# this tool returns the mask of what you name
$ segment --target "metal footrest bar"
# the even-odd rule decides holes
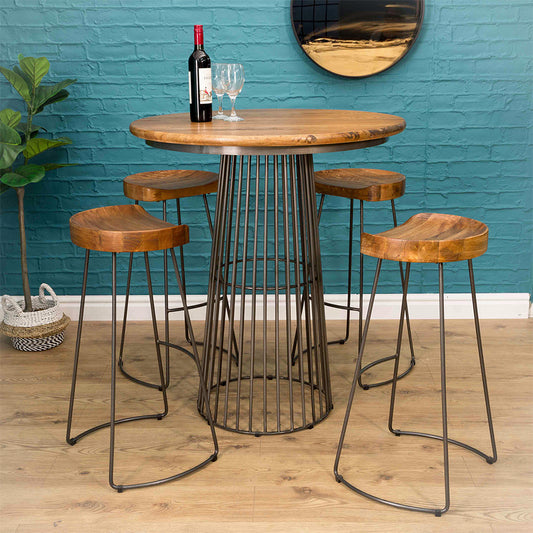
[[[189,305],[188,306],[189,311],[195,309],[201,308],[202,307],[206,307],[207,303],[208,302],[202,302],[197,304]],[[181,312],[185,309],[182,307],[178,307],[174,308],[170,308],[168,309],[168,313],[177,312]]]
[[[110,427],[111,422],[105,422],[82,432],[76,436],[67,438],[67,444],[74,445],[80,440],[84,437],[98,430],[103,428]],[[113,421],[115,425],[128,422],[139,420],[152,419],[156,419],[161,420],[169,413],[161,413],[146,415],[142,415],[131,417],[124,418]]]
[[[125,490],[159,485],[165,483],[179,479],[189,475],[203,468],[208,465],[208,464],[217,460],[217,455],[215,452],[202,462],[189,469],[178,474],[157,480],[142,483],[126,485],[117,485],[116,490],[120,493]]]
[[[337,482],[343,484],[353,491],[373,501],[401,509],[421,512],[433,514],[439,518],[446,509],[442,509],[428,508],[408,505],[381,498],[364,491],[358,488],[343,478],[343,476],[337,474],[335,477]]]
[[[132,375],[124,368],[124,364],[123,360],[119,360],[118,367],[121,373],[129,380],[135,383],[146,387],[155,389],[161,391],[162,389],[160,384],[151,383],[140,379]],[[165,388],[168,388],[168,384],[165,382]]]
[[[122,374],[128,379],[133,382],[146,387],[155,389],[161,391],[161,385],[145,381],[135,377],[128,372],[124,367],[124,361],[119,359],[118,366]],[[159,340],[157,341],[159,345],[175,349],[185,354],[194,360],[194,354],[189,350],[173,343]],[[164,385],[168,388],[168,382]]]
[[[373,367],[385,362],[393,360],[397,357],[395,353],[395,355],[384,357],[374,361],[364,366],[361,370],[360,374],[363,375],[365,372]],[[363,389],[363,390],[367,390],[392,383],[393,378],[376,383],[368,384],[361,383],[360,385]],[[412,357],[406,370],[399,374],[397,378],[398,380],[408,375],[414,367],[416,363],[415,359],[416,358]]]
[[[485,459],[488,464],[493,464],[496,460],[478,449],[460,441],[455,440],[448,437],[447,442],[463,448],[468,450],[476,454]],[[408,436],[415,436],[427,438],[436,440],[443,441],[443,437],[439,435],[413,431],[397,430],[396,429],[391,431],[394,435],[399,436],[405,435]]]
[[[357,312],[361,311],[359,307],[347,306],[341,304],[337,304],[329,302],[324,302],[324,306],[338,309],[343,310],[348,310],[356,312]]]

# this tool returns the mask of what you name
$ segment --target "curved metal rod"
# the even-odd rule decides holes
[[[460,441],[454,440],[456,439],[447,438],[447,442],[463,448],[468,450],[476,454],[485,459],[487,463],[492,464],[497,460],[478,449]],[[398,437],[403,435],[423,437],[441,441],[441,443],[444,439],[443,436],[420,432],[412,431],[396,430],[396,429],[391,432]]]
[[[84,431],[80,433],[76,436],[71,438],[67,438],[67,443],[73,446],[80,440],[84,437],[98,430],[103,428],[110,427],[111,423],[110,421],[93,427]],[[137,420],[151,419],[155,419],[162,420],[163,416],[167,416],[163,413],[158,413],[154,414],[134,416],[115,420],[114,423],[116,425]]]
[[[396,358],[396,354],[392,355],[381,358],[370,363],[364,366],[361,370],[361,374],[362,374],[371,368],[385,362],[392,360]],[[369,384],[362,384],[361,386],[364,390],[368,390],[371,388],[380,386],[392,383],[392,377],[391,379],[382,381],[377,383]],[[412,369],[415,365],[415,362],[412,358],[408,367],[400,374],[399,374],[397,380],[401,379],[410,373]]]

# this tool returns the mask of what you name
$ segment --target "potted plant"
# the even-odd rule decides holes
[[[27,262],[24,211],[25,186],[43,179],[47,171],[69,165],[52,163],[38,164],[29,161],[45,151],[72,143],[66,136],[56,139],[42,137],[41,132],[46,130],[34,123],[34,118],[48,105],[59,102],[67,98],[69,94],[66,88],[77,80],[68,79],[52,85],[42,85],[41,81],[48,72],[50,65],[46,57],[26,57],[18,55],[19,66],[14,66],[12,70],[0,66],[0,71],[22,98],[26,108],[27,120],[23,123],[21,113],[8,108],[0,110],[0,195],[12,189],[16,193],[18,204],[18,216],[20,232],[20,248],[22,281],[24,300],[18,301],[6,295],[1,298],[4,311],[4,319],[0,328],[3,333],[11,337],[15,348],[26,351],[39,351],[53,347],[63,342],[63,333],[70,320],[61,312],[54,291],[47,285],[42,283],[38,296],[31,297]],[[52,300],[44,296],[45,289],[51,294]]]

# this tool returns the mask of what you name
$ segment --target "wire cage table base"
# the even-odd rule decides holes
[[[332,408],[323,299],[323,290],[312,154],[300,155],[222,155],[221,159],[204,339],[203,366],[214,423],[220,428],[253,435],[280,434],[310,428],[328,416]],[[199,396],[198,407],[200,413],[206,417],[205,400]],[[294,344],[298,358],[290,357]]]

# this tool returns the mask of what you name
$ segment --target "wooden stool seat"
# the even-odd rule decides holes
[[[400,173],[376,169],[350,168],[343,168],[339,169],[331,169],[315,172],[315,183],[316,193],[337,196],[371,202],[393,200],[402,196],[405,191],[405,176]]]
[[[118,205],[91,209],[73,215],[70,219],[70,229],[72,242],[78,246],[86,249],[110,252],[144,252],[168,249],[184,245],[189,242],[189,230],[187,225],[176,225],[165,222],[151,215],[138,205]]]
[[[217,191],[218,181],[218,175],[212,172],[193,170],[165,170],[161,171],[153,171],[134,174],[127,177],[123,180],[124,194],[129,198],[139,201],[159,201],[176,199],[208,194]]]
[[[379,258],[403,262],[437,263],[467,260],[480,256],[487,250],[488,238],[488,229],[486,225],[476,220],[460,216],[444,214],[421,213],[411,217],[403,224],[378,234],[363,233],[361,240],[361,250],[363,254]]]

